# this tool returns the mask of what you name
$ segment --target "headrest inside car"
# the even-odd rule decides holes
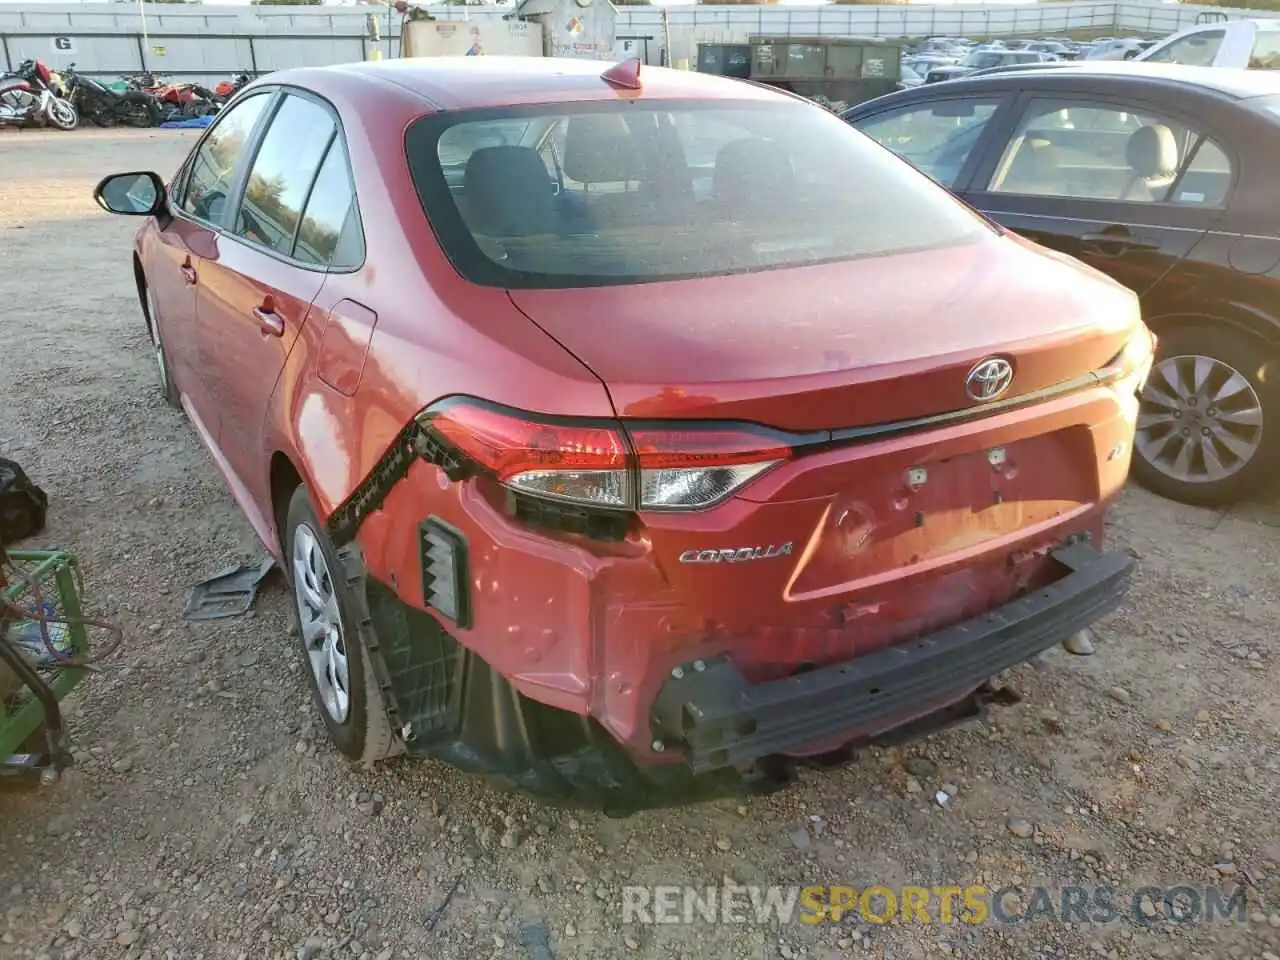
[[[474,232],[491,236],[528,236],[554,232],[554,190],[548,170],[536,150],[530,147],[505,145],[481,148],[471,155],[465,169],[464,180],[468,226]]]
[[[1170,128],[1164,125],[1155,124],[1139,128],[1129,138],[1126,152],[1128,164],[1138,176],[1149,179],[1162,178],[1171,178],[1176,175],[1179,164],[1177,140]]]
[[[636,148],[631,134],[623,117],[616,113],[572,115],[567,121],[562,158],[563,173],[570,179],[586,184],[623,182],[637,179]]]
[[[753,208],[765,203],[788,203],[793,193],[794,171],[788,150],[778,141],[762,138],[745,138],[727,144],[717,152],[713,176],[713,194],[717,202],[724,204],[750,204]]]

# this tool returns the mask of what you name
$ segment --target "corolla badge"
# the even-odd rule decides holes
[[[692,549],[684,552],[679,556],[679,563],[736,563],[774,558],[793,554],[793,541],[777,545],[705,550]]]
[[[998,357],[990,357],[979,362],[969,372],[965,381],[965,389],[968,396],[975,401],[991,401],[1005,393],[1012,383],[1013,375],[1013,367],[1009,361]]]

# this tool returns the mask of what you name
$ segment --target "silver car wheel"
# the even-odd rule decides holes
[[[154,297],[149,288],[147,294],[147,303],[150,322],[150,329],[154,358],[158,368],[161,389],[167,392],[169,387],[168,370],[161,337],[159,322]]]
[[[1155,365],[1141,395],[1141,406],[1137,427],[1137,452],[1158,471],[1183,483],[1207,483],[1230,478],[1245,468],[1261,450],[1263,435],[1263,410],[1261,400],[1247,378],[1233,367],[1211,356],[1184,355],[1166,358]]]
[[[340,724],[346,722],[350,709],[350,675],[341,614],[331,574],[316,534],[311,527],[304,523],[295,528],[291,561],[295,596],[303,642],[322,703],[330,718]]]

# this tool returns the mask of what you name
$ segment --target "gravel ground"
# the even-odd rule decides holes
[[[1276,693],[1280,508],[1255,503],[1224,513],[1181,507],[1133,490],[1115,512],[1111,535],[1141,561],[1130,603],[1099,627],[1096,656],[1076,659],[1057,650],[1013,679],[1028,701],[987,721],[897,750],[874,751],[837,772],[807,773],[795,788],[769,798],[722,802],[619,820],[542,806],[432,763],[402,762],[373,773],[350,769],[321,737],[289,633],[286,592],[274,583],[245,618],[197,626],[180,619],[190,585],[260,550],[183,417],[162,405],[127,263],[133,221],[99,213],[89,193],[103,172],[152,168],[171,173],[195,136],[189,133],[84,131],[74,134],[0,133],[0,302],[7,307],[0,337],[0,452],[19,459],[52,496],[51,524],[40,542],[68,547],[82,558],[93,612],[123,625],[126,644],[69,702],[77,765],[58,786],[0,791],[0,958],[435,958],[534,957],[520,941],[525,923],[545,923],[554,958],[979,957],[983,958],[1196,957],[1274,959],[1280,952],[1280,696]],[[1126,917],[1113,923],[909,924],[622,924],[622,886],[734,883],[1113,886]],[[1181,883],[1248,888],[1246,923],[1135,922],[1126,907],[1137,887]]]

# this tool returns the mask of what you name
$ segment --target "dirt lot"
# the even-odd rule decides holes
[[[1111,534],[1141,562],[1130,604],[1099,627],[1097,655],[1076,659],[1058,651],[1014,677],[1028,701],[981,725],[936,736],[905,750],[876,752],[837,772],[811,773],[787,793],[621,819],[547,808],[430,763],[401,763],[374,774],[350,769],[320,737],[289,630],[285,589],[273,584],[247,618],[195,627],[180,618],[190,585],[260,550],[183,417],[162,405],[127,263],[132,221],[99,213],[89,191],[105,171],[175,168],[193,133],[0,133],[0,453],[21,460],[53,498],[47,541],[81,556],[94,612],[116,619],[128,633],[122,651],[72,699],[77,768],[51,789],[0,791],[0,958],[437,958],[534,957],[520,941],[524,923],[545,922],[554,958],[778,958],[963,956],[979,958],[1202,957],[1275,960],[1280,951],[1280,696],[1279,509],[1263,503],[1224,513],[1183,508],[1133,490],[1116,511]],[[873,924],[851,916],[839,924],[622,924],[621,888],[628,885],[717,885],[725,878],[747,884],[1112,886],[1123,916],[1112,923]],[[1139,922],[1129,907],[1136,888],[1182,884],[1248,888],[1246,922]]]

